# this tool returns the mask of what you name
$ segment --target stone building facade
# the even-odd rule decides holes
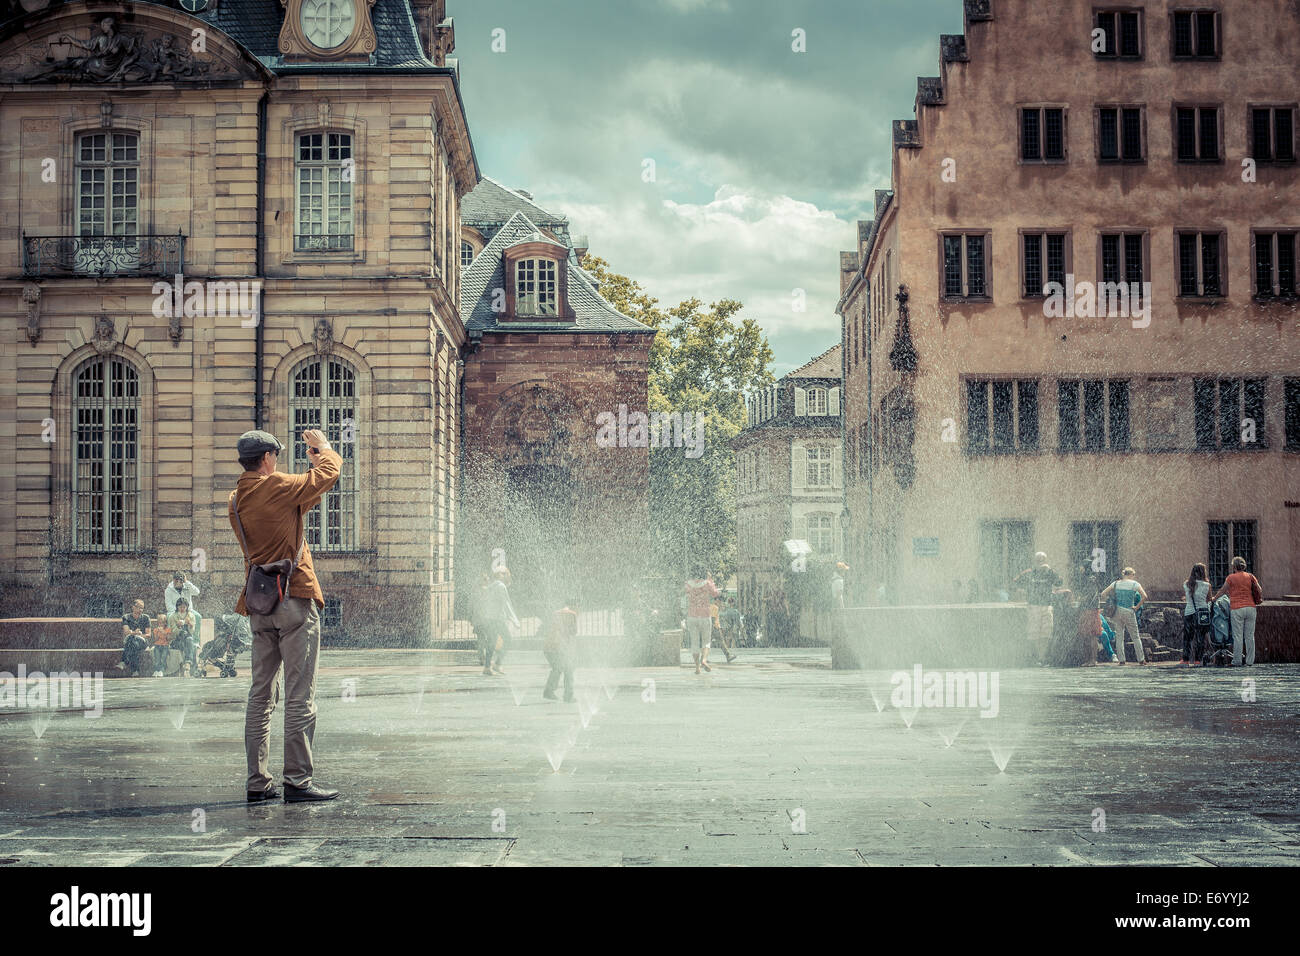
[[[838,561],[844,556],[843,519],[841,346],[835,346],[763,389],[746,397],[746,424],[732,440],[737,470],[737,604],[745,616],[761,622],[770,599],[782,591],[795,557],[786,550],[785,541],[807,541],[812,556]]]
[[[243,576],[239,549],[227,522],[227,499],[241,471],[233,450],[239,433],[260,426],[285,441],[284,470],[305,468],[301,430],[321,426],[344,457],[343,478],[309,520],[309,540],[327,599],[324,637],[424,643],[450,620],[464,328],[459,318],[459,201],[479,178],[450,51],[454,37],[441,0],[298,0],[190,0],[192,13],[168,3],[55,2],[33,14],[12,5],[0,30],[0,307],[7,331],[0,339],[0,387],[15,414],[0,430],[0,615],[118,615],[124,599],[141,595],[154,612],[170,571],[185,569],[203,590],[197,608],[206,614],[231,610]]]
[[[965,0],[966,33],[940,38],[940,75],[919,78],[914,118],[893,123],[892,189],[877,193],[873,220],[860,226],[858,248],[841,255],[849,551],[859,582],[885,580],[894,600],[942,600],[957,580],[994,591],[1042,549],[1069,580],[1084,561],[1111,574],[1130,564],[1149,591],[1175,593],[1194,562],[1206,561],[1218,585],[1233,554],[1245,557],[1269,596],[1300,592],[1300,352],[1295,273],[1298,198],[1295,131],[1300,84],[1293,51],[1300,40],[1300,9],[1287,0],[1223,3]]]
[[[572,246],[566,218],[540,208],[529,195],[485,178],[463,201],[461,239],[467,262],[461,294],[461,314],[468,338],[464,398],[464,476],[461,491],[458,592],[464,597],[481,574],[502,563],[511,569],[513,595],[520,614],[541,615],[577,594],[589,609],[611,608],[627,602],[629,585],[644,572],[649,538],[649,448],[628,428],[611,443],[600,439],[599,417],[627,418],[646,411],[649,350],[655,331],[623,315],[605,300],[580,264],[585,248]]]

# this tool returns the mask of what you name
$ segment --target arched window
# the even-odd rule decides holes
[[[475,255],[475,249],[473,245],[466,241],[462,240],[460,246],[461,268],[467,268],[471,265]]]
[[[140,385],[138,371],[122,357],[98,355],[80,364],[73,374],[72,426],[75,434],[73,473],[73,551],[107,553],[129,552],[139,548],[140,478]]]
[[[307,466],[306,446],[300,439],[306,429],[321,429],[343,459],[339,480],[307,517],[307,542],[314,551],[347,551],[357,549],[358,503],[357,488],[358,484],[356,372],[348,363],[336,357],[312,357],[298,364],[293,370],[290,381],[289,415],[292,431],[292,455],[289,471],[300,474]]]

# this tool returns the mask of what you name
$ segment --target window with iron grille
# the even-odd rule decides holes
[[[950,299],[961,298],[986,299],[991,296],[988,251],[988,233],[973,233],[947,234],[942,236],[943,268],[943,283],[944,297]]]
[[[1046,295],[1044,287],[1050,283],[1057,283],[1064,287],[1066,274],[1070,271],[1067,257],[1069,249],[1066,232],[1034,232],[1022,234],[1022,257],[1023,297],[1028,298],[1040,298]],[[1066,290],[1068,295],[1074,290]]]
[[[1266,379],[1195,379],[1193,383],[1196,437],[1196,446],[1201,449],[1234,449],[1247,450],[1267,448],[1265,420]]]
[[[317,506],[307,513],[307,542],[313,551],[348,551],[357,549],[359,460],[358,447],[359,426],[355,371],[350,364],[339,358],[309,358],[294,368],[290,380],[289,417],[293,435],[291,471],[299,474],[309,463],[301,436],[306,429],[321,430],[343,460],[338,481]]]
[[[1021,117],[1021,157],[1024,162],[1063,162],[1065,158],[1065,112],[1063,108],[1047,107],[1022,107],[1020,111]]]
[[[1225,253],[1225,236],[1221,233],[1180,232],[1176,233],[1177,247],[1177,289],[1180,297],[1220,297],[1225,294],[1223,278],[1226,274]]]
[[[1175,140],[1177,147],[1177,158],[1180,163],[1219,162],[1222,158],[1219,135],[1219,106],[1198,106],[1194,107],[1180,107],[1175,110]]]
[[[967,380],[967,451],[971,454],[1007,454],[1038,451],[1039,445],[1038,393],[1036,380]]]
[[[139,153],[138,136],[132,133],[100,132],[80,135],[77,141],[77,174],[78,191],[76,232],[81,237],[116,236],[133,237],[138,234],[139,203]]]
[[[1094,53],[1096,57],[1111,58],[1140,58],[1142,54],[1141,33],[1141,10],[1094,10],[1094,28],[1102,31],[1100,48],[1095,48]]]
[[[556,261],[548,259],[535,258],[519,260],[515,265],[516,296],[515,301],[516,314],[527,316],[556,316],[558,312],[557,274]]]
[[[1059,450],[1063,452],[1116,452],[1130,450],[1130,429],[1129,382],[1125,380],[1058,380],[1058,434]]]
[[[1179,59],[1217,59],[1220,55],[1219,13],[1214,10],[1183,10],[1172,13],[1173,31],[1173,57]]]
[[[1119,549],[1120,522],[1106,521],[1071,522],[1069,553],[1073,581],[1076,586],[1082,585],[1086,567],[1086,574],[1103,573],[1117,577],[1120,570],[1124,567]],[[1096,572],[1092,571],[1095,556],[1103,559],[1105,565]],[[1099,549],[1101,555],[1095,555]]]
[[[1284,382],[1285,432],[1285,446],[1288,451],[1300,451],[1300,378],[1288,378]]]
[[[351,134],[336,132],[319,132],[298,135],[296,164],[297,180],[295,251],[340,251],[353,249],[354,218],[353,213],[353,155]]]
[[[1251,157],[1258,163],[1271,164],[1290,164],[1296,161],[1294,130],[1295,106],[1272,106],[1268,107],[1251,107],[1250,114]]]
[[[140,548],[139,518],[140,500],[140,388],[138,371],[123,357],[96,356],[79,365],[73,375],[72,415],[74,439],[73,488],[73,551],[96,553],[124,553]]]
[[[1255,295],[1260,298],[1291,297],[1296,296],[1296,231],[1262,232],[1257,231],[1252,234],[1255,253]]]
[[[1098,161],[1106,163],[1145,163],[1143,106],[1104,106],[1097,109]]]
[[[1212,586],[1221,587],[1231,570],[1231,558],[1240,556],[1246,561],[1246,571],[1253,573],[1256,565],[1257,522],[1249,519],[1235,519],[1223,521],[1208,521],[1208,569]]]
[[[327,596],[324,605],[320,613],[320,627],[334,629],[342,626],[343,604],[342,598]]]
[[[460,245],[460,258],[462,268],[467,268],[471,265],[475,255],[475,250],[473,245],[466,241],[462,241]]]

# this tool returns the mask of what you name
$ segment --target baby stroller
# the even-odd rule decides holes
[[[209,665],[214,666],[220,678],[230,678],[238,675],[234,665],[236,657],[251,645],[251,632],[246,618],[237,614],[222,614],[215,619],[214,639],[205,645],[200,655],[198,676],[206,677]]]
[[[1226,594],[1221,596],[1213,603],[1211,617],[1211,626],[1208,633],[1208,646],[1203,649],[1202,664],[1207,667],[1211,664],[1217,667],[1230,666],[1233,654],[1233,641],[1229,598]]]

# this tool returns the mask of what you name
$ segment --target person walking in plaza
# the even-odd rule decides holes
[[[1183,585],[1185,601],[1184,612],[1184,646],[1182,658],[1182,666],[1199,666],[1208,647],[1208,634],[1211,624],[1211,609],[1210,605],[1211,589],[1205,564],[1196,563]]]
[[[1231,562],[1231,572],[1225,580],[1222,591],[1227,593],[1230,599],[1233,643],[1233,666],[1253,666],[1255,662],[1255,629],[1257,614],[1256,608],[1264,601],[1261,587],[1255,576],[1247,571],[1245,559],[1236,555]],[[1245,658],[1243,663],[1243,643],[1245,651]]]
[[[151,622],[149,616],[144,613],[144,601],[138,599],[133,602],[131,613],[123,615],[121,619],[124,643],[121,659],[116,666],[117,670],[125,671],[128,676],[138,676],[148,665],[146,652],[151,639]]]
[[[484,676],[505,676],[501,666],[508,646],[512,627],[518,629],[520,624],[512,605],[509,594],[510,570],[502,566],[494,573],[494,579],[488,586],[485,593],[485,605],[487,645]]]
[[[306,542],[306,515],[339,480],[342,459],[320,430],[307,430],[301,435],[311,467],[303,474],[293,475],[276,471],[282,444],[265,431],[247,431],[237,441],[237,456],[244,470],[229,501],[229,519],[245,556],[245,580],[251,566],[286,562],[289,580],[271,614],[249,613],[246,584],[237,602],[235,612],[249,616],[253,635],[252,675],[246,711],[245,732],[248,802],[258,802],[280,796],[268,771],[270,726],[275,704],[271,693],[282,663],[284,670],[284,802],[326,801],[338,797],[338,791],[315,785],[312,746],[317,714],[314,697],[320,645],[320,608],[324,608],[324,598]]]
[[[1022,589],[1026,592],[1028,608],[1027,639],[1038,661],[1045,662],[1049,643],[1053,633],[1054,617],[1052,604],[1053,594],[1063,583],[1059,574],[1049,566],[1047,554],[1039,551],[1035,556],[1035,566],[1022,572],[1014,579],[1013,587]]]
[[[736,601],[734,597],[728,597],[726,606],[720,613],[721,622],[722,644],[727,657],[728,664],[734,660],[736,655],[732,653],[732,645],[739,646],[743,630],[743,617],[736,606]]]
[[[481,662],[487,672],[490,668],[495,641],[495,636],[489,637],[488,632],[490,623],[487,616],[488,600],[487,592],[492,580],[489,573],[483,572],[470,595],[470,623],[475,636]]]
[[[576,599],[570,598],[563,609],[554,612],[543,643],[543,652],[551,668],[543,694],[544,699],[557,700],[556,692],[559,682],[563,679],[565,691],[565,702],[573,702],[575,698],[574,675],[577,659],[577,623],[580,606]]]
[[[712,601],[710,605],[710,613],[712,622],[711,641],[716,641],[722,646],[728,663],[732,662],[734,658],[730,648],[730,640],[724,623],[722,619],[722,608],[721,597]]]
[[[1110,622],[1115,633],[1115,646],[1119,664],[1126,664],[1125,636],[1130,637],[1133,643],[1135,659],[1139,665],[1146,665],[1146,661],[1139,631],[1136,610],[1148,596],[1141,584],[1136,581],[1134,569],[1127,567],[1122,570],[1121,577],[1106,588],[1100,596],[1103,601],[1114,599],[1115,611]]]
[[[721,593],[710,576],[706,576],[703,568],[698,567],[693,570],[693,576],[685,582],[684,589],[687,604],[686,631],[691,647],[697,676],[702,670],[711,671],[707,658],[711,639],[712,619],[710,612],[710,603]]]

